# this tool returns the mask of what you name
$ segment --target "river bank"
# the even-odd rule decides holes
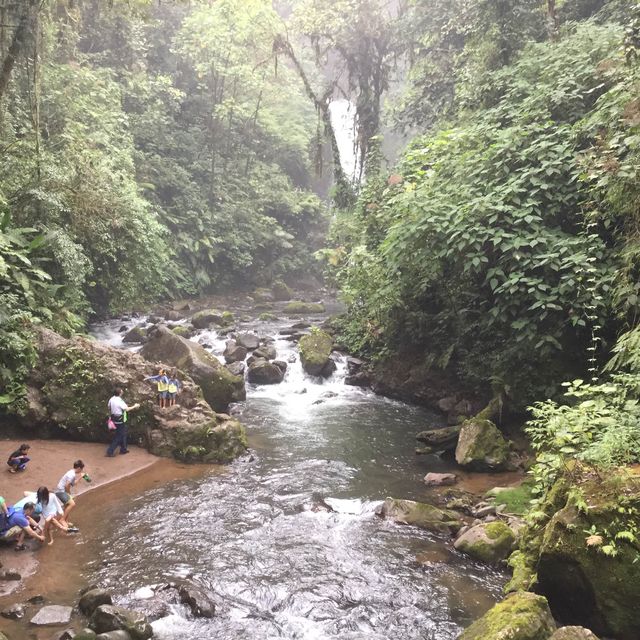
[[[31,599],[43,596],[45,604],[73,605],[77,602],[79,590],[85,586],[89,567],[106,563],[105,546],[101,539],[103,529],[143,493],[171,482],[220,473],[222,468],[215,465],[188,465],[156,457],[137,447],[131,447],[131,455],[107,459],[102,446],[83,443],[51,441],[30,441],[33,448],[43,453],[66,456],[73,451],[86,462],[93,483],[83,486],[73,513],[73,521],[80,529],[80,533],[73,536],[57,535],[54,546],[41,548],[34,542],[28,552],[15,553],[12,547],[0,547],[0,560],[4,569],[19,571],[23,577],[22,581],[0,582],[14,587],[11,592],[0,595],[0,610],[4,611],[13,605],[26,603]],[[38,606],[28,605],[25,617],[19,620],[10,620],[0,616],[0,630],[13,640],[50,639],[52,631],[51,627],[40,629],[28,624],[29,619],[37,612]],[[30,480],[48,482],[49,473],[44,468],[37,471],[35,465]],[[80,628],[84,626],[81,620],[74,620],[63,628]],[[15,495],[16,487],[14,482],[10,495]]]

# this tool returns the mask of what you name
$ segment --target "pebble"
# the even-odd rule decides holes
[[[6,618],[15,620],[20,619],[25,615],[25,609],[23,605],[16,603],[7,608],[1,611],[1,615]]]

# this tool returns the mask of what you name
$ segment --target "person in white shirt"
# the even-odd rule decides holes
[[[88,482],[91,480],[85,471],[85,466],[82,460],[76,460],[73,464],[73,468],[66,472],[59,481],[55,493],[56,496],[64,506],[64,512],[63,516],[68,528],[73,526],[68,519],[69,512],[75,507],[75,502],[72,496],[73,488],[82,477]]]
[[[53,526],[67,533],[70,530],[64,518],[64,510],[61,502],[55,494],[49,492],[48,487],[42,486],[38,489],[36,496],[37,504],[39,504],[41,509],[41,520],[40,524],[44,538],[49,537],[48,545],[53,545]]]
[[[128,454],[127,443],[128,426],[127,421],[128,418],[127,413],[140,407],[139,403],[129,406],[125,402],[122,397],[123,390],[120,386],[114,390],[114,394],[108,402],[108,409],[110,417],[116,427],[115,433],[113,439],[106,452],[107,457],[114,457],[116,448],[120,447],[120,455]]]

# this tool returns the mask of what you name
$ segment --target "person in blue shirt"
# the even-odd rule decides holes
[[[177,372],[174,368],[168,378],[168,393],[167,406],[174,406],[176,401],[176,397],[181,388],[182,385],[180,381],[177,376]]]
[[[44,536],[38,533],[38,526],[32,517],[35,507],[34,502],[27,502],[22,509],[9,508],[7,517],[2,531],[0,531],[0,539],[6,542],[16,541],[15,551],[20,551],[25,549],[24,540],[26,535],[34,538],[42,542],[46,541]]]

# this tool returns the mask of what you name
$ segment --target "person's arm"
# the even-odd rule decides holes
[[[156,381],[160,379],[162,377],[158,375],[156,375],[154,376],[145,377],[143,381],[147,381],[151,380]]]
[[[126,411],[132,411],[137,409],[140,407],[140,403],[136,403],[136,404],[130,406],[126,405],[125,408]]]
[[[67,481],[65,484],[65,492],[70,495],[71,495],[72,490],[72,486],[71,481]]]
[[[24,530],[26,534],[43,542],[44,542],[44,536],[39,534],[29,526],[25,527],[23,527],[23,531]]]

